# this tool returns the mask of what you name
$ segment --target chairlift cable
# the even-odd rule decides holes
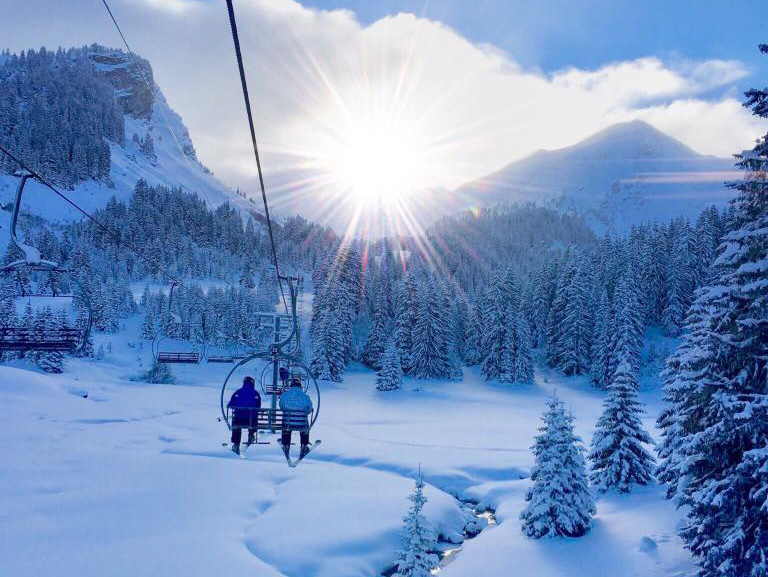
[[[245,104],[251,139],[258,171],[261,192],[274,262],[275,269],[280,291],[286,314],[290,314],[283,288],[274,238],[263,175],[255,132],[253,119],[240,45],[239,37],[232,0],[226,0],[230,25]]]

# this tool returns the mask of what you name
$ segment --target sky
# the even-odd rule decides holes
[[[419,189],[453,189],[540,149],[553,149],[571,145],[616,122],[643,119],[703,154],[726,156],[748,147],[764,128],[740,105],[744,89],[765,83],[768,59],[758,53],[756,43],[765,41],[759,1],[693,2],[678,0],[552,0],[537,2],[518,0],[307,0],[235,0],[244,56],[268,186],[287,195],[332,189],[357,189],[364,200],[381,202],[383,189],[405,196]],[[112,7],[133,49],[152,63],[157,83],[188,127],[200,159],[228,184],[256,194],[256,176],[223,0],[111,0]],[[121,43],[99,0],[1,0],[0,45],[14,51],[44,45],[51,48],[96,42],[117,47]]]

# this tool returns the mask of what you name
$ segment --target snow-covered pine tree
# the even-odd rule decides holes
[[[768,517],[765,502],[768,485],[767,447],[768,431],[768,363],[768,180],[768,134],[751,150],[740,154],[738,165],[746,172],[743,179],[729,185],[739,192],[733,202],[730,229],[724,236],[706,286],[699,290],[678,350],[669,359],[665,373],[665,399],[671,404],[658,420],[663,433],[661,478],[669,484],[669,495],[686,507],[686,517],[679,534],[698,560],[700,577],[746,576],[761,577],[767,574],[768,542]],[[768,117],[768,89],[748,91],[746,103],[758,117]],[[768,45],[760,45],[761,52],[768,54]]]
[[[677,337],[681,332],[686,313],[690,305],[693,286],[692,280],[695,273],[692,268],[689,250],[689,232],[687,223],[682,222],[672,228],[675,234],[672,243],[672,254],[668,262],[666,299],[664,308],[662,312],[662,322],[668,335]]]
[[[34,333],[35,337],[44,340],[51,339],[50,335],[54,334],[60,326],[59,321],[54,315],[51,307],[45,307],[37,316],[35,323],[35,329]],[[35,364],[44,371],[50,373],[62,373],[64,360],[62,351],[37,351],[34,356]]]
[[[154,308],[149,306],[147,306],[141,328],[141,338],[144,339],[150,340],[154,339],[157,333]]]
[[[391,337],[386,346],[382,361],[382,368],[377,372],[376,387],[379,391],[387,391],[401,388],[402,384],[403,374],[400,362],[400,355],[393,337]]]
[[[531,474],[532,485],[526,495],[527,506],[521,514],[522,530],[527,536],[535,538],[564,536],[575,537],[584,535],[590,527],[592,515],[597,511],[589,488],[583,449],[580,438],[573,433],[573,417],[566,412],[562,402],[553,395],[542,418],[543,424],[532,448],[535,458],[535,464]]]
[[[477,365],[483,363],[486,355],[483,342],[484,340],[487,322],[486,316],[490,306],[490,290],[483,287],[478,291],[471,312],[471,322],[469,326],[468,347],[474,356],[469,359],[467,364],[471,366]]]
[[[388,339],[391,333],[391,321],[387,313],[386,294],[381,290],[379,290],[375,300],[375,308],[373,314],[373,321],[362,352],[361,359],[366,365],[378,371],[382,366],[382,358],[384,354]]]
[[[482,348],[484,353],[481,368],[482,373],[486,380],[508,381],[507,375],[513,371],[510,365],[512,350],[508,351],[509,340],[507,334],[509,327],[509,321],[515,317],[508,314],[508,310],[511,306],[509,293],[506,285],[507,277],[499,271],[492,280],[487,297],[483,303],[486,308],[483,315],[487,322],[485,328],[482,343]]]
[[[415,480],[414,490],[408,498],[411,503],[407,514],[403,519],[404,525],[401,537],[402,547],[398,554],[398,567],[396,575],[400,577],[431,577],[431,571],[437,564],[439,560],[438,556],[431,552],[436,547],[436,537],[435,533],[422,513],[423,508],[427,501],[423,493],[424,483],[421,474]]]
[[[512,382],[522,384],[533,384],[534,370],[531,349],[531,342],[529,326],[527,321],[524,315],[521,313],[517,315],[514,333],[516,339],[513,360],[513,365]]]
[[[319,379],[341,382],[346,363],[344,359],[343,350],[344,345],[340,335],[335,310],[329,310],[322,318],[321,324],[317,327],[313,339],[313,354],[310,364],[310,369],[315,377]]]
[[[555,291],[547,322],[547,362],[550,367],[559,367],[563,351],[562,338],[562,329],[565,317],[569,294],[569,287],[576,272],[574,258],[570,249],[563,256]]]
[[[455,301],[451,309],[451,340],[454,345],[454,353],[456,357],[462,364],[466,364],[477,355],[471,345],[469,336],[471,320],[469,305],[465,294],[458,288],[455,296]]]
[[[590,371],[592,381],[595,386],[602,389],[607,387],[609,379],[609,369],[611,338],[613,334],[613,321],[614,317],[607,291],[603,289],[600,294],[595,319],[594,332],[591,349],[591,355],[592,361]]]
[[[563,317],[559,329],[557,342],[557,360],[556,367],[567,375],[581,374],[589,368],[589,348],[591,336],[591,311],[589,305],[589,284],[586,266],[586,261],[583,257],[578,259],[577,264],[566,290]]]
[[[550,263],[549,266],[543,267],[537,272],[534,278],[533,297],[533,301],[531,307],[531,343],[533,348],[543,348],[546,346],[547,326],[547,321],[554,291],[553,280],[556,272]]]
[[[154,384],[172,384],[176,382],[176,380],[169,365],[154,360],[150,369],[142,375],[141,380],[147,383]],[[104,350],[100,345],[98,355],[102,359],[104,355]]]
[[[432,278],[427,278],[420,291],[421,297],[418,310],[418,316],[412,336],[413,346],[412,357],[412,374],[418,378],[427,379],[452,378],[456,376],[456,369],[451,358],[450,333],[449,319],[441,289]]]
[[[478,331],[483,328],[478,322],[477,317],[476,304],[470,304],[467,308],[467,318],[465,324],[464,355],[463,355],[465,365],[472,366],[477,364],[479,353],[477,348],[478,336],[477,338]]]
[[[261,268],[256,288],[256,299],[258,310],[273,313],[275,310],[275,305],[279,302],[278,287],[277,281],[273,267],[265,265]]]
[[[630,264],[624,272],[617,284],[614,295],[614,318],[611,337],[610,354],[608,362],[608,371],[606,375],[606,382],[609,382],[615,372],[620,360],[627,360],[635,374],[639,372],[641,365],[641,354],[643,343],[644,326],[643,315],[634,268]]]
[[[254,281],[254,267],[253,263],[252,258],[246,257],[244,260],[239,282],[242,287],[248,289],[253,289],[256,287],[256,283]]]
[[[592,485],[602,492],[614,489],[620,493],[629,493],[634,485],[645,485],[652,481],[654,476],[655,460],[644,446],[653,442],[650,436],[643,428],[639,416],[642,411],[641,405],[637,399],[637,380],[629,362],[621,360],[608,386],[608,396],[603,404],[603,413],[597,422],[592,441],[589,457],[591,464],[591,473],[590,478]]]
[[[406,374],[410,374],[412,367],[411,357],[413,349],[413,333],[415,329],[418,312],[419,295],[418,284],[413,274],[409,271],[404,277],[399,288],[395,324],[395,337],[397,348],[400,353],[402,370]]]

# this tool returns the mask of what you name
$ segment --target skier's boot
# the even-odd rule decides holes
[[[287,460],[289,457],[290,445],[288,444],[282,444],[282,449],[284,454]]]
[[[251,432],[249,432],[247,442],[248,445],[251,445],[255,443],[256,442],[255,433]]]
[[[233,443],[232,446],[231,450],[237,455],[240,455],[240,445],[238,444]]]
[[[302,459],[309,453],[310,449],[308,444],[303,444],[301,445],[300,456],[300,460]]]

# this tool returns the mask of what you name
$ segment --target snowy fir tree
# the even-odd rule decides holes
[[[502,382],[508,382],[513,372],[512,365],[515,341],[513,323],[518,314],[517,305],[517,286],[511,273],[499,273],[495,275],[484,303],[485,309],[483,316],[486,321],[484,337],[482,342],[483,358],[481,366],[482,373],[486,380],[494,380]]]
[[[397,347],[401,357],[401,365],[404,373],[410,374],[412,367],[413,335],[418,315],[418,285],[412,273],[407,273],[402,280],[397,301],[395,324],[395,336]]]
[[[57,329],[66,327],[61,318],[54,316],[51,307],[47,307],[36,315],[33,339],[48,340],[56,338]],[[45,372],[52,373],[61,373],[63,369],[64,357],[62,351],[36,351],[33,357],[36,365]]]
[[[591,347],[591,362],[590,374],[593,384],[597,387],[602,389],[606,388],[610,378],[611,339],[613,335],[613,323],[614,315],[607,291],[603,288],[598,301],[594,330]]]
[[[533,384],[534,368],[532,355],[531,351],[530,334],[528,323],[524,315],[520,314],[516,318],[515,333],[516,339],[514,352],[511,378],[512,382],[522,384]]]
[[[346,365],[343,353],[343,343],[336,320],[336,312],[332,310],[323,316],[313,338],[313,354],[310,364],[310,369],[315,377],[319,379],[341,382],[344,369]]]
[[[680,346],[669,360],[665,372],[665,397],[669,404],[658,420],[663,432],[661,478],[669,484],[669,495],[685,506],[686,518],[679,532],[688,547],[698,559],[701,577],[762,577],[768,573],[768,517],[765,504],[768,491],[767,443],[768,435],[768,363],[768,181],[768,134],[754,148],[739,155],[739,166],[746,172],[743,180],[730,184],[736,190],[729,230],[724,236],[706,286],[698,291]],[[746,104],[759,117],[768,117],[768,90],[748,90]],[[761,45],[760,50],[768,55],[768,45]]]
[[[376,381],[376,388],[380,391],[387,391],[401,388],[402,384],[403,374],[400,359],[400,355],[393,337],[391,337],[386,346],[382,361],[382,368],[378,371]]]
[[[527,505],[521,514],[522,530],[527,536],[535,538],[550,537],[577,537],[585,534],[590,529],[591,519],[596,510],[589,487],[583,448],[581,441],[573,432],[573,417],[566,412],[562,402],[553,396],[548,402],[543,418],[543,424],[532,448],[535,458],[535,464],[531,473],[532,484],[526,495]]]
[[[149,370],[142,375],[142,381],[152,384],[173,384],[176,380],[170,368],[167,364],[159,362],[155,360]],[[103,357],[103,349],[100,348],[101,352]]]
[[[418,378],[426,379],[451,378],[456,377],[456,368],[451,357],[450,334],[450,320],[444,296],[440,287],[430,278],[422,285],[418,317],[412,334],[413,346],[411,361],[412,365],[412,374]]]
[[[611,337],[608,351],[606,382],[610,382],[621,360],[626,360],[634,372],[638,372],[641,366],[641,355],[644,329],[643,312],[640,300],[636,277],[633,268],[628,267],[617,284],[614,296],[614,317],[611,329]]]
[[[591,484],[601,492],[615,490],[620,493],[629,493],[634,485],[645,485],[652,481],[655,461],[644,445],[652,443],[652,439],[642,426],[639,416],[642,410],[637,398],[637,384],[635,375],[627,360],[621,360],[608,386],[608,396],[604,402],[602,415],[597,422],[592,441],[589,457],[591,465]]]
[[[361,359],[365,364],[372,368],[377,370],[382,367],[382,358],[384,354],[386,345],[391,332],[391,322],[387,314],[385,302],[386,298],[384,293],[380,292],[377,298],[376,307],[373,314],[373,319],[372,326],[369,332],[363,348]]]
[[[436,547],[436,537],[435,533],[422,513],[423,508],[427,501],[423,493],[424,483],[420,473],[416,479],[413,491],[408,498],[411,503],[407,514],[403,519],[404,525],[401,537],[401,548],[398,554],[396,575],[400,577],[431,577],[431,571],[438,563],[439,559],[437,555],[431,552]]]

